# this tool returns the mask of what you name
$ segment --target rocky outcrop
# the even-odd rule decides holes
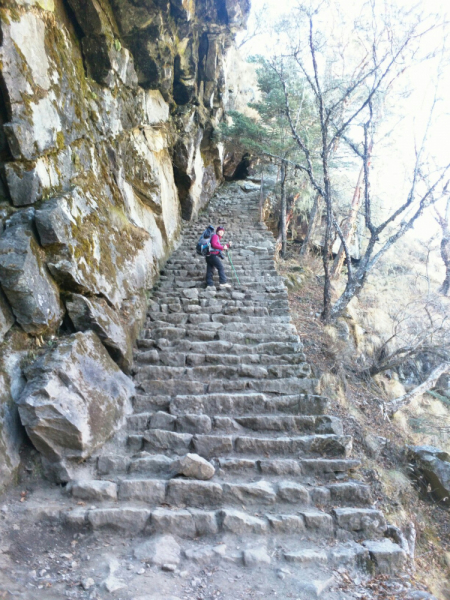
[[[16,402],[20,395],[26,382],[23,376],[21,367],[23,359],[27,353],[26,349],[21,351],[16,348],[26,346],[26,335],[16,331],[11,337],[11,347],[8,353],[0,353],[0,490],[12,479],[20,462],[19,449],[24,440],[24,433],[19,416]]]
[[[417,446],[408,448],[408,456],[417,477],[429,484],[430,490],[434,497],[448,505],[450,502],[450,455],[446,452],[438,448],[431,446]]]
[[[55,331],[61,322],[63,314],[58,288],[49,275],[44,263],[44,256],[32,232],[33,208],[23,212],[17,212],[7,223],[7,227],[0,239],[0,279],[6,296],[9,301],[16,319],[25,332],[36,334]]]
[[[36,340],[68,333],[95,331],[113,359],[126,371],[130,366],[132,344],[144,320],[146,305],[145,291],[151,287],[160,266],[172,250],[180,230],[181,218],[190,219],[207,201],[222,178],[222,153],[214,132],[223,115],[226,87],[226,56],[236,30],[244,26],[249,10],[249,0],[231,0],[150,2],[74,0],[6,0],[0,10],[0,336],[7,336],[1,351],[6,361],[16,350],[9,339],[11,326],[29,334],[31,348]],[[2,442],[17,435],[7,427],[0,431],[0,462],[2,458]]]
[[[32,442],[41,453],[48,473],[58,480],[66,481],[70,480],[70,466],[87,458],[110,437],[123,423],[125,417],[131,410],[130,398],[134,392],[134,386],[130,379],[122,373],[107,353],[96,334],[91,331],[86,333],[77,333],[61,341],[56,349],[44,355],[29,368],[26,374],[28,381],[18,401],[20,417]]]
[[[73,294],[71,299],[66,302],[67,309],[71,320],[78,331],[87,331],[92,330],[96,333],[107,349],[110,354],[125,371],[129,371],[132,360],[132,337],[115,311],[109,307],[105,300],[94,297],[90,298],[77,294]]]

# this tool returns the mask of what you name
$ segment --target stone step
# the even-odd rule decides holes
[[[228,342],[216,340],[204,342],[184,339],[180,340],[176,340],[171,343],[167,341],[158,345],[158,349],[165,351],[170,345],[170,352],[191,352],[197,354],[230,354],[238,356],[251,354],[258,355],[273,355],[274,357],[289,354],[295,357],[300,355],[305,356],[300,353],[303,348],[302,344],[296,342],[292,343],[278,342],[267,342],[260,344],[255,344],[250,346],[245,344],[235,344]],[[157,342],[154,340],[140,338],[137,342],[138,348],[144,350],[156,347]]]
[[[249,255],[236,254],[232,253],[232,258],[235,268],[240,271],[257,271],[272,274],[275,276],[279,275],[277,271],[273,258],[269,256]],[[161,274],[169,276],[181,271],[186,271],[189,273],[197,272],[199,268],[205,268],[205,262],[202,258],[192,260],[192,255],[188,255],[175,262],[168,262],[161,271]],[[225,264],[229,262],[227,260]]]
[[[279,297],[276,295],[264,294],[264,296],[253,300],[241,299],[235,299],[236,294],[243,295],[241,292],[232,292],[231,296],[223,297],[223,292],[218,291],[214,297],[210,291],[210,296],[206,298],[199,297],[195,302],[202,306],[212,301],[221,302],[224,310],[235,309],[239,309],[241,314],[248,314],[243,311],[253,309],[255,315],[263,316],[269,314],[271,310],[280,308],[285,309],[284,317],[288,315],[288,301],[287,297]],[[157,312],[166,313],[170,312],[169,306],[174,304],[185,305],[193,305],[194,300],[181,297],[177,294],[173,294],[165,293],[163,299],[154,298],[149,306],[149,312]],[[199,288],[191,289],[182,291],[201,292]],[[247,313],[251,316],[251,313]]]
[[[196,508],[204,509],[243,506],[260,508],[266,506],[282,505],[282,510],[297,513],[303,509],[317,510],[317,503],[333,515],[339,527],[348,531],[360,531],[364,520],[376,515],[381,521],[380,512],[366,507],[371,504],[370,487],[358,482],[333,483],[318,487],[304,485],[286,480],[274,482],[262,479],[255,482],[227,482],[191,480],[182,478],[167,479],[130,476],[116,481],[94,480],[73,480],[65,491],[78,500],[93,502],[118,501],[144,503],[152,507],[164,505],[176,508]],[[353,504],[351,509],[344,506],[350,502]],[[384,528],[386,523],[382,520]]]
[[[376,557],[381,567],[381,551],[387,557],[392,554],[397,567],[403,564],[406,557],[400,547],[383,537],[387,527],[381,511],[361,508],[349,509],[334,509],[330,513],[316,509],[299,509],[296,514],[285,513],[281,510],[267,513],[261,509],[254,515],[244,510],[228,507],[215,510],[204,510],[197,508],[172,509],[164,507],[151,508],[142,503],[139,507],[130,503],[110,505],[105,507],[88,509],[81,507],[75,507],[61,512],[61,518],[66,524],[75,528],[88,528],[95,531],[114,530],[133,535],[141,534],[152,535],[159,533],[173,534],[181,538],[194,538],[222,534],[273,536],[287,534],[301,535],[322,540],[336,538],[350,541],[354,539],[361,540],[375,561]],[[346,510],[347,518],[342,516]]]
[[[136,413],[147,412],[167,411],[174,415],[193,414],[205,414],[210,416],[231,414],[241,416],[246,416],[256,412],[258,414],[284,414],[288,413],[292,415],[323,415],[328,405],[328,400],[320,396],[300,395],[280,397],[274,397],[262,394],[247,393],[243,394],[206,394],[202,396],[200,392],[196,396],[186,395],[179,395],[174,397],[170,395],[141,394],[137,393],[134,398],[134,409]]]
[[[228,331],[224,328],[217,329],[206,327],[200,328],[193,325],[175,327],[166,324],[156,326],[150,329],[144,330],[144,337],[156,340],[165,339],[173,342],[186,338],[192,341],[226,341],[239,344],[254,345],[264,343],[278,342],[283,343],[294,343],[301,344],[298,335],[284,334],[276,332],[270,333],[256,333],[233,331]]]
[[[276,269],[268,266],[263,268],[258,264],[235,263],[234,266],[239,278],[247,276],[258,278],[278,278],[280,277]],[[199,264],[193,268],[188,265],[183,266],[181,265],[169,269],[165,268],[160,272],[160,276],[168,278],[166,281],[171,279],[175,281],[179,278],[186,278],[191,275],[197,281],[206,274],[200,269],[204,270],[204,264]]]
[[[280,276],[274,277],[262,274],[257,275],[243,274],[239,276],[239,281],[234,283],[233,274],[228,272],[229,282],[232,288],[219,288],[227,292],[230,298],[235,286],[252,286],[254,289],[271,291],[268,288],[279,290],[285,289],[284,279]],[[163,291],[169,289],[179,289],[198,288],[205,284],[205,273],[199,273],[198,275],[185,277],[173,277],[161,276],[158,282],[158,289]]]
[[[205,265],[199,265],[198,271],[193,275],[181,275],[177,276],[173,275],[161,275],[158,281],[159,290],[165,290],[169,288],[176,289],[180,288],[184,289],[200,287],[205,280],[206,271],[204,271]],[[275,276],[270,274],[255,270],[254,272],[244,272],[238,273],[239,278],[239,282],[235,281],[237,286],[252,286],[257,283],[260,286],[275,286],[281,290],[284,288],[284,279],[279,275]],[[227,293],[230,298],[234,290],[234,285],[230,288],[219,288]],[[233,281],[234,273],[229,272],[230,283]]]
[[[233,303],[227,303],[220,307],[209,306],[206,311],[198,304],[194,304],[184,305],[179,311],[177,306],[171,304],[167,305],[168,312],[150,312],[145,326],[148,327],[152,322],[156,321],[197,323],[201,322],[240,323],[246,322],[250,323],[256,319],[260,319],[264,318],[266,322],[261,321],[260,324],[265,327],[269,327],[278,322],[290,323],[290,318],[286,317],[286,307],[284,307],[278,302],[268,306],[237,306]],[[172,314],[182,315],[174,318]],[[188,317],[184,321],[183,317]]]
[[[152,364],[178,367],[187,366],[214,365],[243,365],[248,364],[269,366],[275,368],[279,366],[294,365],[300,365],[305,362],[305,355],[301,353],[276,355],[266,354],[210,354],[206,353],[162,351],[153,348],[149,349],[135,350],[134,355],[135,365],[152,365]]]
[[[256,433],[241,435],[199,434],[180,433],[159,429],[151,429],[142,434],[136,433],[129,434],[127,440],[128,447],[134,452],[146,451],[176,455],[184,455],[190,452],[195,453],[204,458],[209,459],[227,456],[248,457],[269,457],[278,456],[291,457],[295,456],[308,457],[348,457],[352,447],[352,436],[329,434],[317,434],[298,436],[263,436]]]
[[[165,380],[155,379],[146,379],[137,383],[138,391],[154,395],[178,395],[182,393],[195,394],[220,394],[232,392],[239,392],[252,391],[266,393],[273,393],[283,395],[306,394],[310,395],[314,393],[319,383],[314,379],[304,378],[300,379],[295,377],[290,378],[272,379],[247,379],[243,377],[239,379],[217,379],[201,381],[192,381],[184,379],[169,379]]]
[[[212,322],[215,329],[219,329],[223,327],[230,331],[246,331],[259,333],[268,329],[275,331],[280,331],[284,333],[293,334],[297,333],[289,318],[285,316],[268,316],[268,311],[264,310],[266,314],[262,315],[248,314],[244,313],[238,314],[239,309],[233,306],[223,309],[221,313],[214,313],[204,312],[203,308],[197,304],[182,306],[169,305],[170,313],[151,312],[149,320],[147,320],[144,326],[149,329],[153,327],[165,327],[167,323],[181,325],[188,323],[191,316],[208,315],[209,319],[204,322]],[[195,328],[191,326],[190,329]]]
[[[152,292],[152,299],[158,302],[162,305],[167,303],[165,298],[176,297],[181,298],[188,297],[185,293],[193,294],[199,298],[210,298],[215,297],[231,301],[237,299],[244,301],[244,298],[236,298],[236,296],[245,294],[245,301],[251,298],[259,302],[268,302],[278,300],[286,300],[288,297],[287,289],[284,283],[284,279],[273,286],[262,278],[258,278],[259,285],[255,285],[254,281],[251,285],[242,282],[238,283],[231,272],[229,276],[233,278],[231,287],[221,287],[217,281],[213,286],[206,287],[204,278],[203,281],[197,273],[198,280],[194,281],[194,285],[186,285],[190,282],[183,282],[183,286],[161,287],[161,281],[156,282]],[[207,275],[205,270],[203,276]]]
[[[195,333],[206,330],[220,332],[224,331],[229,332],[238,332],[252,334],[266,334],[269,330],[273,335],[282,336],[298,336],[294,325],[290,323],[267,321],[266,320],[261,323],[244,322],[239,320],[225,323],[218,319],[212,320],[205,326],[202,322],[200,325],[188,323],[189,314],[179,312],[174,312],[167,314],[155,313],[155,319],[146,323],[146,327],[149,332],[148,337],[152,337],[151,332],[155,330],[164,329],[173,325],[180,325],[185,329],[188,334]]]
[[[264,366],[255,364],[223,365],[219,364],[203,366],[189,366],[183,367],[148,365],[136,365],[133,370],[135,381],[140,383],[149,379],[158,380],[184,379],[188,381],[209,381],[219,379],[251,378],[260,379],[270,379],[307,378],[311,376],[311,369],[308,363],[302,363],[298,365],[284,365]]]
[[[233,199],[219,195],[197,221],[183,226],[183,242],[166,264],[151,294],[144,329],[134,354],[133,374],[136,387],[133,410],[125,426],[97,457],[89,459],[80,473],[96,473],[97,479],[71,481],[66,488],[72,507],[61,515],[69,526],[97,532],[115,530],[127,535],[169,534],[190,540],[184,550],[185,560],[201,561],[231,545],[229,559],[246,565],[276,561],[299,576],[299,596],[310,599],[322,597],[333,582],[333,570],[339,569],[386,573],[403,568],[405,553],[384,536],[388,530],[382,513],[373,507],[369,486],[354,479],[360,461],[350,458],[352,437],[344,435],[341,419],[327,415],[328,400],[315,394],[319,388],[302,351],[302,344],[290,319],[287,289],[273,258],[275,240],[265,226],[259,224],[259,191],[247,195],[234,183]],[[194,253],[198,237],[209,222],[223,224],[234,243],[232,257],[240,282],[236,281],[226,259],[224,263],[231,288],[205,287],[205,260]],[[341,593],[331,589],[329,599]]]
[[[255,413],[259,415],[267,414],[314,415],[323,415],[328,407],[328,399],[322,396],[301,394],[299,395],[273,396],[257,393],[229,394],[218,393],[200,395],[182,394],[176,395],[169,403],[171,415],[202,414],[214,417],[219,415],[228,416],[244,416]]]
[[[358,469],[361,465],[360,460],[340,458],[273,459],[269,458],[261,459],[221,458],[214,462],[217,474],[222,480],[232,476],[236,482],[242,477],[246,478],[260,476],[268,478],[289,477],[290,480],[302,478],[304,481],[315,482],[319,479],[323,481],[332,481],[347,476],[348,472]],[[96,468],[101,477],[125,474],[145,475],[149,477],[156,476],[170,477],[173,462],[179,458],[171,458],[163,454],[153,454],[146,452],[141,452],[131,457],[117,455],[103,455],[97,458]]]
[[[264,272],[267,271],[271,273],[276,269],[275,263],[272,256],[233,253],[232,258],[234,266],[241,269],[259,269]],[[199,267],[204,267],[205,263],[204,259],[195,257],[194,261],[191,253],[174,262],[167,262],[161,272],[168,274],[172,274],[176,271],[183,270],[190,272],[196,271]],[[225,264],[229,263],[227,260]]]
[[[235,477],[243,474],[247,477],[252,477],[263,474],[266,477],[279,477],[300,478],[310,480],[315,480],[318,478],[327,480],[341,477],[349,471],[357,469],[360,465],[360,461],[353,459],[331,458],[301,459],[273,459],[269,458],[261,459],[221,458],[217,462],[223,478],[229,474]]]
[[[252,415],[235,417],[231,415],[210,417],[206,415],[188,414],[177,416],[165,411],[136,413],[127,417],[127,427],[130,432],[142,433],[150,429],[161,429],[182,433],[241,432],[245,434],[245,430],[261,432],[299,432],[343,435],[343,429],[341,420],[335,417],[327,416],[314,416]]]

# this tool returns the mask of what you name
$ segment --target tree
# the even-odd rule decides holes
[[[447,306],[441,299],[435,295],[429,296],[428,291],[425,296],[419,296],[412,301],[391,311],[392,333],[378,348],[372,359],[371,363],[364,371],[371,376],[391,370],[397,371],[408,364],[413,364],[422,357],[427,357],[427,362],[435,365],[450,362],[450,319]]]
[[[439,212],[437,208],[435,209],[436,215],[436,219],[440,226],[442,231],[442,237],[440,247],[440,253],[446,269],[446,275],[439,292],[446,296],[449,295],[450,287],[450,196],[447,200],[444,216]]]
[[[435,56],[435,52],[425,49],[439,26],[438,20],[418,13],[416,7],[412,10],[400,9],[395,16],[379,12],[374,2],[369,2],[351,25],[354,36],[346,44],[339,38],[348,34],[349,23],[343,23],[341,14],[336,16],[337,22],[331,30],[329,14],[337,7],[330,2],[321,1],[311,8],[300,7],[296,9],[288,34],[291,44],[290,50],[271,59],[270,64],[283,89],[285,112],[292,136],[303,159],[291,165],[306,174],[312,186],[324,201],[326,222],[323,253],[323,264],[325,273],[323,319],[330,322],[342,315],[351,299],[361,291],[370,272],[385,254],[448,189],[450,162],[439,165],[431,164],[427,149],[427,140],[433,109],[421,140],[414,149],[415,158],[409,177],[409,187],[401,200],[387,213],[387,201],[380,210],[374,201],[371,167],[372,150],[382,136],[377,132],[384,123],[385,114],[401,97],[405,90],[398,84],[412,66]],[[365,250],[356,269],[352,264],[347,236],[338,223],[335,181],[343,165],[336,155],[336,148],[341,145],[350,153],[354,171],[362,170],[363,178],[361,206],[367,239]],[[319,148],[314,148],[296,116],[296,107],[299,103],[298,92],[302,85],[292,86],[294,68],[297,82],[303,82],[314,100],[312,105],[320,132]],[[347,265],[347,279],[345,289],[336,302],[332,305],[330,259],[334,233],[340,238]],[[392,27],[391,20],[398,25]]]
[[[387,411],[389,415],[393,415],[401,408],[412,402],[416,398],[434,388],[437,384],[442,375],[447,374],[450,370],[450,362],[443,362],[434,369],[429,375],[425,381],[406,394],[387,403]]]
[[[285,109],[283,88],[276,72],[264,57],[254,57],[250,60],[258,65],[257,71],[258,83],[261,99],[257,102],[248,104],[252,109],[256,110],[259,116],[258,122],[235,111],[230,111],[229,115],[231,122],[222,124],[221,131],[222,136],[243,154],[249,153],[263,161],[275,163],[279,167],[280,179],[280,219],[281,253],[282,258],[286,255],[287,239],[287,197],[290,177],[295,176],[295,169],[290,167],[300,157],[297,146],[293,140],[290,132],[290,128]],[[292,87],[296,89],[296,95],[291,109],[295,111],[295,118],[297,122],[302,124],[302,132],[312,138],[316,138],[318,130],[312,117],[311,103],[304,90],[304,82],[291,78],[288,64],[286,64],[284,74],[291,82]]]

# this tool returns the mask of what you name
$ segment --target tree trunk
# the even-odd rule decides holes
[[[324,174],[325,192],[324,197],[326,208],[326,224],[323,253],[324,280],[323,297],[323,305],[322,320],[329,323],[331,314],[331,285],[329,264],[330,244],[332,233],[333,215],[330,188],[330,184],[327,172],[328,166],[324,159]]]
[[[281,253],[282,243],[282,235],[281,226],[280,229],[276,242],[275,255],[277,255],[277,253]],[[286,223],[285,227],[287,233],[290,223],[293,217],[293,211],[292,209],[287,213],[286,218]]]
[[[260,195],[259,209],[260,219],[260,223],[264,222],[264,180],[263,171],[261,174]]]
[[[349,216],[343,231],[347,247],[351,246],[350,245],[356,228],[357,218],[361,202],[361,183],[364,172],[364,168],[361,168],[358,178],[353,197]],[[337,281],[339,280],[345,257],[344,245],[341,243],[338,253],[334,261],[330,274],[331,278]]]
[[[444,281],[439,290],[439,292],[446,296],[449,294],[450,286],[450,231],[448,227],[443,228],[443,236],[440,247],[441,255],[443,261],[445,265],[446,271],[446,275]]]
[[[434,369],[426,380],[421,384],[405,395],[390,402],[387,405],[388,412],[392,415],[405,405],[409,403],[418,396],[423,394],[431,389],[435,387],[440,377],[450,371],[450,363],[445,362]]]
[[[287,208],[286,195],[285,185],[286,177],[286,162],[283,160],[281,164],[281,216],[280,220],[281,236],[281,257],[285,259],[286,253],[287,244],[286,217]]]
[[[316,195],[310,215],[307,233],[300,250],[299,257],[306,257],[308,254],[311,241],[315,232],[320,215],[320,195],[316,193]]]
[[[367,273],[362,270],[362,276],[355,275],[352,280],[347,282],[344,292],[336,302],[330,309],[327,321],[330,322],[334,321],[342,315],[353,297],[357,296],[364,284]]]

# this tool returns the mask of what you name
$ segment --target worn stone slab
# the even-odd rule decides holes
[[[301,533],[305,533],[305,524],[304,520],[301,516],[291,515],[267,515],[267,518],[273,531],[276,533],[288,534]]]
[[[88,480],[86,481],[75,481],[71,483],[72,497],[84,500],[91,500],[95,501],[110,500],[117,500],[117,485],[114,483],[109,481],[95,480]]]
[[[120,507],[118,508],[110,508],[89,510],[87,514],[87,519],[95,531],[103,528],[108,528],[131,533],[137,533],[144,530],[150,516],[150,510],[138,508]]]
[[[310,565],[325,564],[328,562],[328,558],[327,554],[324,550],[306,549],[301,550],[285,552],[284,557],[287,562],[298,563],[304,565]]]
[[[314,510],[306,511],[303,510],[299,513],[303,516],[305,523],[307,529],[321,532],[330,534],[333,530],[333,520],[331,516],[325,513],[318,511],[312,511]]]
[[[193,441],[193,445],[196,453],[208,459],[217,456],[230,453],[233,449],[233,440],[231,436],[198,435],[200,436],[194,436]]]
[[[247,549],[243,551],[243,562],[246,567],[255,567],[263,564],[266,565],[271,563],[271,559],[268,553],[266,548],[262,547],[257,548]]]
[[[198,536],[208,535],[212,535],[217,534],[219,530],[216,513],[212,511],[208,511],[192,508],[187,509],[192,515],[194,519],[196,530]]]
[[[196,536],[197,532],[195,521],[193,516],[188,510],[171,510],[163,508],[157,508],[152,513],[149,528],[152,533],[169,533],[183,537],[192,538]]]
[[[167,502],[175,506],[183,506],[185,505],[194,507],[207,506],[216,506],[220,504],[223,495],[222,488],[219,484],[201,481],[188,481],[180,479],[173,479],[168,483],[167,490]]]
[[[308,490],[305,486],[292,482],[280,482],[278,485],[278,496],[282,501],[290,503],[308,504],[310,502],[310,498]]]
[[[337,525],[343,529],[360,533],[363,535],[370,535],[383,533],[386,529],[386,522],[382,512],[374,509],[363,509],[348,507],[344,508],[335,508],[333,511]]]
[[[264,520],[233,509],[225,509],[220,511],[218,515],[222,531],[237,534],[262,534],[268,532],[268,523]]]
[[[131,479],[131,480],[122,480],[119,485],[119,500],[134,500],[148,503],[153,505],[156,504],[163,503],[165,499],[166,485],[164,481],[149,479]]]
[[[171,451],[177,454],[185,454],[190,451],[191,441],[193,436],[190,434],[184,434],[161,430],[150,430],[144,434],[144,444],[145,448],[155,451]]]
[[[133,553],[138,560],[161,566],[165,564],[172,564],[176,565],[180,562],[181,554],[181,548],[173,536],[169,535],[158,535],[153,538],[142,543],[135,547]]]
[[[276,494],[272,485],[264,480],[256,483],[244,484],[238,484],[224,483],[223,488],[225,499],[229,502],[247,505],[261,504],[266,505],[271,505],[275,503],[276,499]]]
[[[361,544],[369,551],[370,558],[373,562],[374,569],[376,573],[393,575],[396,574],[403,569],[406,561],[406,553],[396,544],[386,538],[382,540],[373,540],[365,541]]]

